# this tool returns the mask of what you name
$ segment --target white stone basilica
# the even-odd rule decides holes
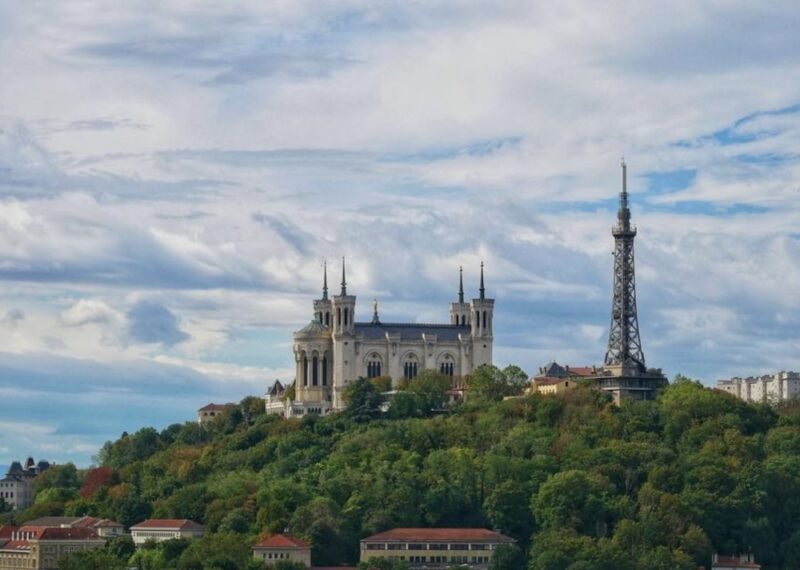
[[[355,321],[356,296],[347,294],[345,264],[342,260],[341,294],[328,297],[327,266],[324,271],[322,298],[313,301],[314,318],[311,323],[295,333],[293,347],[296,364],[295,397],[293,401],[283,398],[282,389],[273,388],[267,396],[267,410],[274,413],[284,413],[287,417],[304,415],[310,413],[323,414],[344,408],[343,393],[348,384],[359,377],[390,376],[395,384],[400,378],[413,379],[421,369],[433,369],[455,378],[464,377],[480,365],[492,363],[492,328],[494,300],[486,298],[482,262],[479,297],[465,303],[462,272],[460,276],[458,301],[450,304],[450,323],[443,324],[381,323],[376,302],[371,322]]]

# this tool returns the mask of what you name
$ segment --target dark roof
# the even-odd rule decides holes
[[[258,542],[253,548],[275,548],[280,549],[293,548],[304,549],[310,547],[308,543],[298,538],[289,535],[277,534]]]
[[[514,543],[514,539],[490,530],[477,528],[396,528],[391,530],[365,538],[361,542],[385,542],[389,541],[418,542],[477,542],[482,541],[500,543]]]
[[[222,411],[230,407],[237,406],[233,403],[220,404],[210,403],[198,409],[199,412],[208,411]]]
[[[394,335],[400,335],[400,340],[421,340],[423,334],[436,334],[438,341],[457,341],[459,334],[469,335],[472,330],[469,325],[436,324],[394,323],[383,323],[377,324],[356,322],[354,326],[356,335],[363,335],[366,339],[377,340],[385,338],[386,333]]]
[[[276,396],[281,394],[285,392],[285,388],[279,380],[276,380],[272,387],[270,389],[268,393],[273,396]]]
[[[743,560],[738,557],[718,556],[716,561],[712,565],[712,570],[715,568],[731,568],[752,569],[756,570],[761,568],[761,565],[749,561]]]

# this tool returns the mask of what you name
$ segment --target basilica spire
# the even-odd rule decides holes
[[[461,265],[459,268],[459,293],[458,295],[459,303],[464,303],[464,298],[463,275],[463,268]]]
[[[646,370],[638,323],[635,282],[634,239],[637,233],[636,228],[631,226],[627,189],[627,167],[623,158],[621,165],[622,169],[622,188],[617,216],[617,223],[611,231],[615,240],[614,259],[614,277],[611,319],[605,365],[633,366],[642,371]]]
[[[479,295],[480,300],[485,300],[485,296],[484,275],[484,263],[482,260],[480,266],[481,267],[480,274],[480,286],[479,291],[480,297]]]
[[[341,296],[345,296],[347,295],[346,284],[346,273],[345,258],[343,255],[342,260],[342,273],[341,292]]]
[[[325,259],[324,264],[324,272],[323,287],[323,291],[322,300],[327,301],[328,299],[328,292],[327,269],[327,262]]]

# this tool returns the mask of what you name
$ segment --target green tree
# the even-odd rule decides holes
[[[383,398],[370,380],[362,377],[351,383],[345,390],[344,395],[344,399],[347,404],[345,412],[346,416],[357,422],[364,422],[369,421],[379,416],[381,412],[380,408],[383,402]]]
[[[496,547],[493,553],[491,561],[489,565],[489,570],[523,570],[525,567],[525,560],[523,552],[518,546],[514,545],[501,544]]]

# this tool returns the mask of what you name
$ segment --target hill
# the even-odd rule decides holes
[[[66,514],[103,516],[129,525],[148,517],[187,518],[204,523],[211,532],[192,548],[196,567],[186,562],[187,552],[174,557],[174,568],[223,568],[226,557],[241,567],[258,535],[289,530],[313,543],[314,564],[331,565],[357,561],[359,538],[397,526],[477,526],[497,529],[515,538],[526,554],[526,566],[534,570],[627,569],[695,569],[701,564],[709,568],[711,552],[735,553],[752,549],[765,568],[800,567],[800,407],[794,402],[776,409],[750,405],[680,377],[655,401],[613,405],[605,394],[583,387],[559,396],[531,396],[502,400],[502,391],[482,390],[449,414],[422,417],[432,391],[409,387],[387,418],[378,413],[375,392],[366,380],[357,384],[350,410],[337,415],[290,420],[264,415],[261,400],[249,397],[207,429],[190,422],[158,432],[148,427],[103,446],[100,467],[80,472],[70,465],[54,467],[39,479],[37,503],[17,518]]]

